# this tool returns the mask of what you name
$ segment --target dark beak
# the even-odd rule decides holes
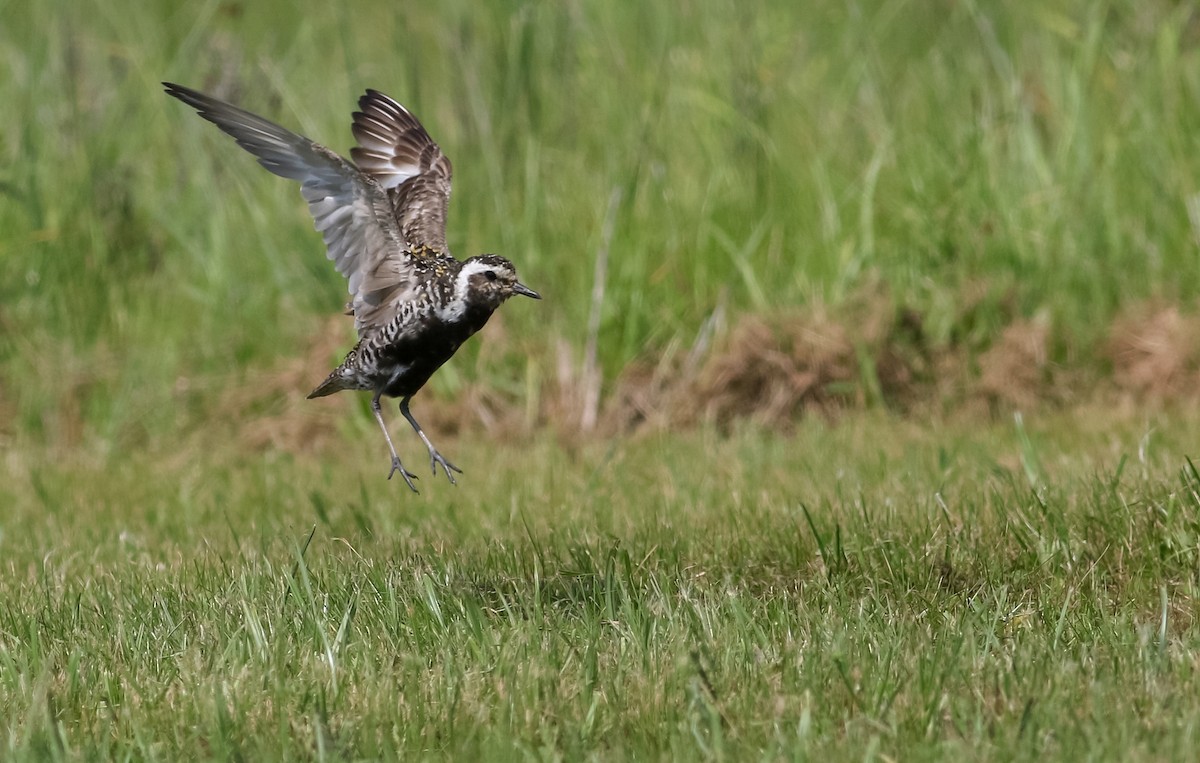
[[[517,282],[513,287],[513,292],[517,294],[523,295],[531,298],[540,300],[541,296],[535,291],[521,283]]]

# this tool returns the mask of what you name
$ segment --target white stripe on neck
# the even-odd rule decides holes
[[[471,276],[493,268],[485,263],[477,261],[467,261],[456,276],[452,295],[448,303],[438,307],[436,311],[439,319],[445,322],[456,322],[462,318],[468,306],[469,283]]]

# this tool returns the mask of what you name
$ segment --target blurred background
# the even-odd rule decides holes
[[[568,436],[753,421],[784,427],[809,412],[873,406],[899,411],[998,411],[1108,399],[1192,399],[1200,365],[1200,257],[1200,13],[1194,3],[998,2],[609,2],[383,3],[55,0],[0,4],[0,438],[11,450],[102,463],[122,453],[184,442],[327,453],[355,432],[377,447],[364,395],[302,401],[353,343],[352,322],[338,315],[346,295],[294,185],[268,174],[217,130],[162,93],[162,79],[187,84],[261,114],[347,154],[350,114],[364,88],[380,89],[413,109],[455,164],[448,240],[458,256],[494,251],[510,257],[544,302],[511,304],[438,375],[414,408],[432,430],[506,436],[549,430]]]

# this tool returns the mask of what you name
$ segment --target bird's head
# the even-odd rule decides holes
[[[540,295],[520,282],[513,264],[503,257],[491,253],[470,258],[464,262],[458,276],[457,292],[465,297],[467,303],[483,305],[494,309],[510,297],[518,294],[541,300]]]

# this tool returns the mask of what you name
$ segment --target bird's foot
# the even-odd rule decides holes
[[[420,477],[406,470],[398,457],[393,457],[391,467],[388,477],[389,481],[394,474],[398,472],[402,475],[410,489],[415,493],[420,493],[412,481]]]
[[[457,485],[453,472],[463,474],[462,470],[446,459],[436,450],[431,450],[430,454],[432,471],[435,477],[438,472],[438,465],[440,464],[445,472],[451,484]]]

